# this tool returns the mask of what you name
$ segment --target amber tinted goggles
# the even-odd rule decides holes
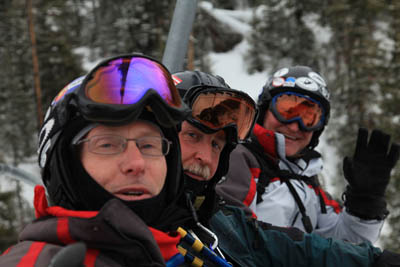
[[[239,141],[247,138],[253,126],[257,112],[256,106],[254,100],[246,94],[239,91],[220,88],[217,89],[214,89],[202,91],[193,98],[191,106],[193,118],[208,128],[215,130],[222,129],[228,126],[236,126]]]
[[[278,120],[282,123],[289,124],[287,123],[297,122],[302,130],[307,131],[313,131],[321,129],[323,127],[325,118],[325,113],[323,108],[321,104],[317,101],[307,96],[301,94],[289,92],[285,92],[274,96],[270,105],[270,109]]]

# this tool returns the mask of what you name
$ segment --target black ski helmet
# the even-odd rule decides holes
[[[214,76],[214,75],[199,71],[185,71],[181,72],[177,72],[172,75],[175,83],[180,93],[183,97],[183,101],[190,107],[192,100],[186,93],[190,90],[197,88],[208,87],[225,88],[230,89],[230,87],[221,76]],[[211,183],[216,184],[220,178],[226,174],[228,170],[229,166],[229,153],[233,150],[237,143],[237,131],[232,129],[232,127],[225,127],[224,130],[226,134],[227,140],[227,144],[221,152],[218,166],[216,172],[214,176],[210,181]],[[201,130],[205,131],[207,133],[212,133],[216,131],[207,128],[191,118],[191,115],[186,119],[190,123]],[[191,94],[191,98],[195,96],[194,94]]]
[[[188,90],[193,87],[204,86],[222,87],[226,88],[230,88],[223,78],[217,75],[212,75],[204,72],[198,71],[190,71],[186,71],[178,72],[173,74],[172,77],[179,92],[181,97],[183,98]]]
[[[285,67],[278,70],[269,78],[258,98],[257,104],[259,111],[259,115],[257,121],[258,124],[263,125],[266,112],[269,108],[272,97],[283,92],[297,92],[308,96],[320,102],[324,109],[325,113],[325,119],[322,129],[315,131],[311,140],[307,147],[311,149],[315,148],[318,144],[319,138],[328,122],[330,114],[330,93],[324,78],[318,73],[309,67],[307,66],[294,66],[290,67]]]
[[[215,187],[219,180],[228,172],[229,166],[229,157],[231,152],[236,146],[238,140],[237,135],[237,130],[235,126],[228,126],[223,128],[226,134],[227,142],[220,154],[218,167],[214,175],[209,181],[198,181],[190,177],[186,177],[185,191],[191,195],[192,201],[198,198],[204,197],[204,202],[196,209],[200,219],[206,221],[214,214],[216,199]],[[217,90],[219,88],[226,89],[230,89],[230,85],[226,84],[223,78],[199,71],[184,71],[175,73],[172,75],[175,83],[181,95],[184,96],[183,100],[190,108],[193,101],[197,94],[193,94],[194,90],[201,90],[204,88],[206,90],[213,87]],[[191,116],[189,116],[186,121],[202,131],[209,134],[217,131],[211,129],[197,121]]]
[[[122,125],[138,119],[148,120],[159,126],[164,136],[172,142],[171,149],[166,157],[167,165],[167,175],[163,189],[166,206],[176,200],[182,191],[183,181],[181,174],[181,155],[176,126],[190,114],[190,110],[181,100],[168,71],[162,64],[152,58],[139,54],[132,54],[110,58],[100,63],[86,75],[75,80],[66,86],[53,101],[47,111],[39,136],[39,164],[41,168],[43,182],[47,191],[47,196],[51,205],[56,205],[75,210],[99,210],[105,202],[114,197],[97,183],[90,176],[84,169],[80,161],[78,148],[72,144],[73,138],[85,128],[94,124],[115,125]],[[147,78],[146,82],[153,83],[154,75],[159,75],[174,95],[179,106],[173,107],[166,103],[159,94],[152,88],[144,88],[145,93],[135,104],[124,104],[90,103],[85,99],[85,81],[91,81],[91,76],[97,69],[107,68],[111,63],[122,59],[133,62],[138,59],[137,68],[142,69],[151,66],[159,72],[148,71],[149,75],[145,77],[142,72],[129,72],[129,76],[119,68],[118,75],[115,80],[124,80],[124,87],[130,79],[136,81],[133,75],[142,75],[138,80],[142,81]],[[152,199],[128,202],[121,199],[128,206],[134,209],[133,202],[137,204],[139,216],[150,212],[139,205],[149,203]],[[98,119],[92,117],[97,114],[101,117],[108,116],[108,118]],[[83,114],[91,114],[91,119]],[[127,117],[120,117],[124,112]],[[129,90],[127,86],[122,89]]]

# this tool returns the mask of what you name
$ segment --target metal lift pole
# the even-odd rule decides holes
[[[164,51],[162,62],[169,70],[172,73],[184,70],[183,69],[184,61],[186,54],[191,31],[192,27],[195,17],[197,6],[197,0],[177,0],[169,32],[165,50]]]

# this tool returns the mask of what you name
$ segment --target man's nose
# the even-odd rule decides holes
[[[201,161],[204,164],[209,164],[212,160],[212,146],[209,144],[203,144],[197,151],[195,156],[197,160]]]
[[[121,171],[125,174],[131,174],[136,175],[144,171],[145,167],[145,160],[142,154],[136,144],[136,142],[128,142],[125,151],[120,155],[121,157],[120,167]]]
[[[294,122],[288,124],[285,126],[291,130],[291,131],[296,132],[301,130],[299,126],[299,125],[298,121],[294,121]]]

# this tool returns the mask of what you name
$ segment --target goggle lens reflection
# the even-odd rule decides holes
[[[236,125],[238,133],[238,138],[242,140],[246,138],[253,124],[256,113],[255,103],[251,99],[247,99],[240,95],[230,92],[206,92],[198,94],[192,105],[192,117],[204,125],[212,129],[220,129],[232,124]]]
[[[85,85],[85,92],[87,97],[91,100],[98,103],[127,105],[134,104],[140,101],[147,91],[151,89],[156,91],[170,106],[178,107],[182,104],[176,88],[167,70],[161,65],[149,59],[140,57],[122,57],[110,61],[100,66],[92,73],[91,78]]]
[[[277,95],[273,97],[272,102],[272,109],[277,118],[283,123],[290,123],[297,120],[300,124],[303,129],[307,130],[315,130],[323,125],[324,117],[324,110],[319,102],[308,97],[300,94],[294,93],[283,93]]]

